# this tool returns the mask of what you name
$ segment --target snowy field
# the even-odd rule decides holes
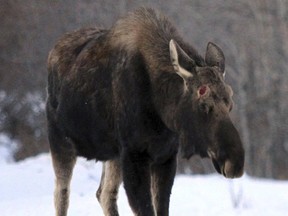
[[[171,198],[170,213],[171,216],[206,216],[211,215],[215,216],[219,215],[224,216],[288,216],[288,181],[282,181],[260,180],[245,176],[238,180],[233,181],[225,179],[216,173],[212,175],[176,176]],[[45,154],[29,159],[20,163],[7,162],[0,159],[0,216],[49,216],[54,215],[53,198],[54,176],[51,164],[51,160],[48,154]],[[99,183],[101,170],[101,163],[87,162],[80,158],[77,163],[72,181],[69,216],[88,216],[103,215],[100,207],[95,198],[95,193]],[[133,215],[129,208],[123,187],[121,187],[118,202],[120,215],[125,216]]]

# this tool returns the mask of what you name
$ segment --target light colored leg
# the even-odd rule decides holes
[[[56,211],[56,216],[65,216],[67,215],[67,211],[69,204],[69,200],[70,184],[72,176],[73,170],[76,160],[76,156],[72,155],[68,156],[57,155],[52,153],[52,158],[54,170],[56,178],[55,184],[54,199],[54,203]],[[69,154],[68,151],[67,154]]]
[[[117,201],[119,187],[122,181],[122,175],[121,171],[120,162],[117,158],[116,160],[112,160],[104,162],[103,163],[102,173],[100,185],[97,191],[96,195],[99,202],[101,206],[105,216],[119,216],[118,212]]]

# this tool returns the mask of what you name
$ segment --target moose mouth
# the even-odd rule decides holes
[[[212,164],[213,162],[214,167],[219,174],[222,174],[221,167],[218,162],[214,159],[212,159]]]
[[[243,174],[243,169],[236,169],[232,162],[230,160],[226,160],[225,163],[222,163],[214,159],[212,159],[212,164],[213,162],[214,167],[218,173],[223,175],[224,177],[229,178],[238,178],[242,176]]]

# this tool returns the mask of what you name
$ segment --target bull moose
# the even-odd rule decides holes
[[[201,57],[194,48],[184,41],[167,18],[160,13],[150,8],[140,8],[117,21],[110,29],[87,28],[65,34],[56,44],[49,54],[48,63],[48,95],[46,108],[48,123],[48,133],[54,170],[56,178],[54,199],[57,216],[66,216],[69,200],[69,186],[77,156],[104,162],[101,181],[96,194],[105,215],[118,216],[117,197],[119,185],[123,181],[128,200],[134,214],[138,216],[169,216],[169,201],[176,170],[176,156],[178,152],[187,159],[196,154],[202,157],[210,157],[217,171],[228,178],[242,177],[244,162],[244,150],[238,133],[229,116],[233,104],[231,87],[225,83],[224,75],[225,69],[225,58],[221,49],[213,43],[208,43],[205,58]]]

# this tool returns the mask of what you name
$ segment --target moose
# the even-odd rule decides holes
[[[69,203],[69,189],[74,165],[78,156],[103,162],[101,182],[96,194],[105,215],[110,216],[118,216],[117,197],[119,185],[123,182],[130,207],[136,216],[169,216],[169,201],[176,170],[176,157],[178,153],[184,158],[188,159],[194,154],[211,158],[216,171],[228,178],[242,177],[244,167],[244,149],[239,135],[229,116],[233,104],[231,87],[225,83],[225,58],[221,49],[212,42],[208,42],[205,59],[190,45],[183,40],[169,20],[159,12],[150,8],[140,8],[119,19],[110,29],[90,28],[81,29],[64,35],[49,53],[48,62],[48,94],[46,108],[49,140],[54,171],[56,176],[54,200],[57,216],[66,216]]]

